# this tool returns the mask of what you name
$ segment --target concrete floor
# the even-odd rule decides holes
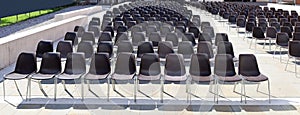
[[[110,102],[106,101],[107,84],[103,81],[99,81],[99,83],[91,84],[92,92],[88,90],[86,85],[84,94],[86,99],[83,103],[80,99],[80,83],[71,83],[67,84],[68,93],[63,88],[62,83],[58,84],[58,99],[55,103],[53,100],[54,85],[49,80],[42,83],[45,94],[40,91],[37,83],[32,82],[32,101],[27,101],[23,100],[25,99],[27,80],[23,80],[17,81],[19,89],[23,95],[22,99],[17,91],[13,81],[6,81],[6,101],[3,100],[3,91],[0,90],[0,111],[2,115],[35,114],[40,114],[44,115],[49,114],[87,115],[92,114],[159,114],[299,114],[300,106],[300,93],[298,89],[300,82],[299,76],[295,76],[294,64],[291,61],[286,72],[284,69],[287,59],[287,54],[282,55],[282,62],[280,62],[278,54],[273,58],[272,52],[271,55],[267,46],[263,50],[262,45],[258,45],[255,53],[254,46],[249,49],[250,40],[243,40],[243,34],[238,35],[236,29],[232,28],[228,32],[228,27],[208,16],[198,9],[188,6],[189,9],[193,10],[193,14],[200,14],[202,21],[209,21],[215,29],[215,33],[222,32],[229,34],[229,40],[233,43],[234,51],[236,56],[243,53],[248,53],[255,54],[259,64],[260,72],[269,77],[271,85],[271,104],[268,103],[267,88],[267,84],[263,82],[260,86],[260,92],[256,92],[257,84],[246,84],[246,86],[248,104],[240,103],[240,96],[233,92],[233,84],[225,84],[221,86],[221,96],[219,104],[213,103],[213,94],[209,93],[208,88],[213,86],[208,84],[192,84],[192,92],[197,96],[192,96],[192,101],[190,105],[186,101],[185,84],[165,84],[164,104],[159,102],[160,92],[160,86],[158,82],[154,82],[150,84],[146,83],[141,85],[141,91],[137,95],[137,102],[133,103],[133,82],[116,84],[117,92],[110,90]],[[14,69],[14,65],[1,70],[0,76]],[[100,12],[89,16],[89,20],[93,17],[102,17],[105,12]],[[271,52],[276,48],[273,44]],[[0,87],[2,90],[2,81]]]

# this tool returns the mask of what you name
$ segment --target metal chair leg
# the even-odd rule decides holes
[[[260,83],[258,83],[256,91],[258,92],[259,91]]]
[[[245,105],[247,103],[246,96],[245,84],[243,80],[243,87],[244,95]]]
[[[297,62],[295,57],[295,76],[297,76]]]
[[[137,89],[136,84],[137,86],[136,82],[137,84],[137,77],[135,77],[134,80],[134,95],[133,93],[134,97],[134,101],[136,104],[136,94],[137,90],[136,92]]]
[[[271,103],[270,94],[270,83],[268,79],[268,87],[269,99],[269,103]]]
[[[3,99],[6,100],[5,97],[6,93],[5,95],[5,78],[3,81]]]
[[[114,91],[116,91],[115,84],[115,80],[114,79],[110,79],[112,80],[112,86]]]
[[[84,83],[85,79],[83,78],[81,78],[81,99],[82,97],[81,101],[84,101]]]
[[[56,101],[57,91],[57,78],[55,76],[54,80],[55,84],[54,93],[54,101]]]
[[[164,84],[162,79],[161,81],[161,93],[160,98],[161,96],[160,102],[163,103],[163,98],[164,88]]]
[[[108,84],[107,89],[107,100],[109,103],[110,90],[110,86],[109,79],[107,79],[107,86]]]
[[[287,69],[287,68],[289,61],[290,57],[288,55],[288,59],[285,67],[285,72]]]
[[[65,80],[62,80],[62,82],[65,92],[67,89],[65,84]]]

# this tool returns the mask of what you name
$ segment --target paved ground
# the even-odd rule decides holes
[[[207,91],[212,85],[206,84],[193,84],[193,93],[197,96],[193,96],[191,104],[186,103],[185,84],[167,84],[165,85],[164,104],[159,102],[160,91],[158,82],[154,82],[150,84],[146,83],[141,85],[141,92],[138,93],[138,99],[136,104],[132,101],[133,87],[132,82],[126,83],[120,83],[116,86],[117,92],[110,89],[110,102],[106,101],[107,84],[103,81],[99,81],[100,84],[96,83],[91,85],[92,91],[88,91],[86,86],[84,92],[86,99],[83,103],[80,99],[80,83],[67,83],[67,87],[69,94],[63,90],[63,84],[58,84],[58,100],[54,103],[53,98],[54,85],[49,81],[42,82],[43,87],[45,94],[40,91],[37,83],[32,82],[32,100],[28,101],[22,100],[15,87],[13,81],[6,81],[6,92],[7,96],[6,101],[3,101],[3,90],[0,91],[0,111],[10,115],[11,114],[67,114],[71,115],[84,114],[156,114],[299,114],[300,104],[300,93],[298,89],[300,82],[299,76],[295,76],[293,63],[291,63],[286,72],[284,69],[287,59],[287,55],[282,55],[282,62],[280,62],[278,54],[273,58],[272,54],[268,53],[268,46],[264,50],[261,45],[257,45],[256,53],[253,47],[249,50],[249,40],[243,40],[243,34],[237,35],[237,31],[233,28],[228,32],[228,28],[210,16],[205,15],[202,11],[189,6],[189,9],[193,10],[193,14],[200,14],[202,21],[210,21],[215,28],[215,32],[226,32],[229,36],[230,41],[233,43],[235,55],[237,56],[242,53],[255,53],[257,58],[261,72],[270,78],[272,101],[270,105],[267,101],[267,86],[265,82],[260,85],[260,92],[256,92],[257,84],[247,84],[246,88],[248,99],[248,104],[240,103],[240,96],[236,93],[232,92],[233,88],[233,84],[225,84],[221,86],[221,96],[219,104],[213,104],[213,95]],[[25,99],[27,80],[17,81],[21,92]],[[1,76],[5,73],[12,70],[14,65],[0,71]],[[96,16],[101,17],[104,12],[100,12],[90,16],[90,18]],[[272,46],[272,51],[276,48]],[[2,90],[2,81],[0,88]]]

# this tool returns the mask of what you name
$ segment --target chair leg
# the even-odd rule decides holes
[[[135,104],[136,102],[136,93],[137,91],[136,92],[137,88],[136,86],[137,86],[136,82],[137,84],[137,79],[136,78],[138,77],[135,77],[134,80],[134,95],[133,93],[134,99]]]
[[[62,80],[62,82],[65,92],[67,89],[65,84],[65,80]]]
[[[233,92],[237,92],[235,91],[237,83],[237,82],[235,82],[233,90]]]
[[[253,37],[250,42],[249,49],[251,49],[251,44],[252,46]]]
[[[297,62],[295,57],[295,75],[297,78]]]
[[[241,98],[240,102],[242,103],[242,101],[243,93],[246,91],[244,90],[243,89],[244,82],[242,80],[241,87]],[[244,94],[244,96],[245,96],[245,95]]]
[[[265,48],[266,40],[264,40],[263,49]]]
[[[6,100],[5,97],[5,78],[3,81],[3,99]]]
[[[245,105],[247,103],[246,96],[245,84],[243,80],[243,87],[244,95]]]
[[[273,53],[273,58],[274,58],[277,47],[278,46],[276,46]]]
[[[256,91],[258,92],[259,91],[260,83],[258,83]]]
[[[112,86],[114,91],[116,91],[115,85],[115,81],[116,80],[112,79]]]
[[[85,79],[83,77],[81,80],[81,99],[82,97],[81,101],[84,101],[84,83]]]
[[[257,44],[257,39],[255,37],[255,52],[256,54]]]
[[[28,81],[28,85],[29,83],[28,87],[29,91],[28,92],[28,100],[31,101],[31,78],[29,76]]]
[[[271,43],[272,43],[271,39],[269,39],[269,51],[271,51]]]
[[[269,98],[269,103],[271,103],[270,96],[270,81],[268,79],[268,92],[269,96],[268,94]]]
[[[281,56],[282,58],[281,53],[282,55],[281,47],[278,49],[280,49],[280,62],[283,62],[281,60],[282,60]]]
[[[91,91],[90,82],[88,79],[87,82],[88,90]]]
[[[218,105],[219,93],[219,81],[217,79],[216,84],[217,84],[216,88],[216,92],[217,98],[216,102]]]
[[[287,68],[289,61],[290,57],[288,55],[288,59],[286,65],[285,70],[286,72]]]
[[[107,79],[107,100],[109,103],[110,90],[110,86],[109,79]]]
[[[55,84],[54,93],[54,101],[56,101],[57,91],[57,78],[55,76],[54,80]]]
[[[164,88],[164,84],[162,79],[161,82],[161,92],[160,99],[161,97],[160,102],[163,103],[163,98]]]

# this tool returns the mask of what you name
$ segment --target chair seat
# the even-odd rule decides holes
[[[85,79],[90,80],[95,80],[106,79],[108,77],[109,73],[107,74],[100,75],[92,74],[88,73],[85,77]]]
[[[258,76],[249,76],[245,77],[244,75],[244,79],[247,81],[254,82],[260,82],[268,80],[268,77],[264,76],[266,75],[261,74]]]
[[[236,76],[224,76],[226,77],[222,76],[218,76],[218,80],[220,81],[227,82],[235,82],[242,81],[242,80],[239,76],[235,75]]]
[[[62,73],[64,74],[60,74],[60,75],[56,77],[59,79],[66,80],[70,80],[79,79],[81,76],[81,74],[68,74]]]
[[[165,75],[164,78],[164,80],[169,81],[184,81],[188,78],[187,77],[186,75],[179,76],[175,76]]]
[[[54,74],[44,74],[39,73],[35,74],[30,78],[38,80],[44,80],[51,79],[56,75]]]
[[[121,74],[117,74],[115,73],[111,75],[111,78],[115,80],[128,80],[133,79],[133,78],[135,74],[127,75]]]
[[[12,73],[7,75],[3,78],[11,80],[17,80],[24,79],[29,75],[27,74],[22,74],[16,73]]]
[[[149,81],[154,80],[159,80],[161,76],[161,74],[148,76],[146,75],[139,74],[138,76],[138,80],[145,80]]]
[[[209,82],[214,80],[215,79],[211,76],[200,76],[194,75],[190,75],[193,81],[202,82]]]

